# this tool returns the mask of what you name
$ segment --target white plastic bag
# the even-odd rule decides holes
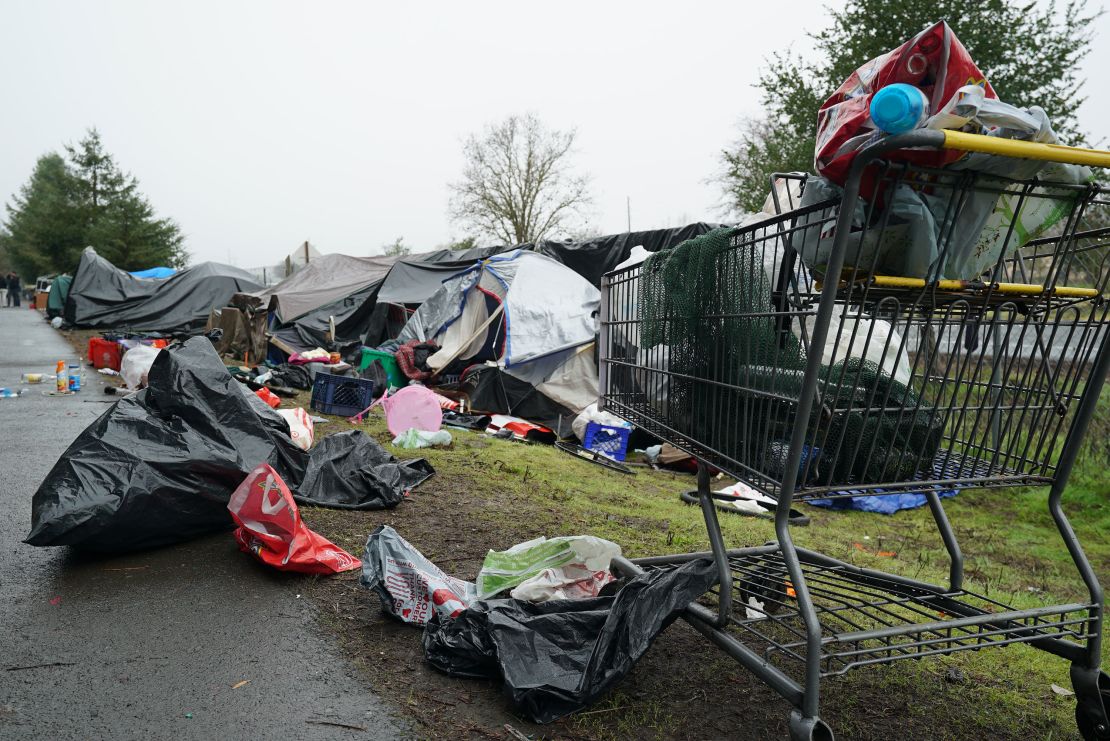
[[[596,402],[583,409],[576,417],[571,424],[573,433],[579,440],[584,440],[587,425],[591,422],[612,427],[630,428],[631,426],[627,421],[607,412],[600,411]]]
[[[446,447],[452,445],[452,437],[449,431],[441,430],[433,432],[411,428],[392,439],[392,444],[407,449],[442,446]]]
[[[160,350],[146,345],[139,345],[125,352],[122,360],[120,374],[128,388],[133,390],[145,387],[150,369]]]
[[[479,598],[483,599],[511,589],[511,595],[517,598],[516,589],[521,586],[532,601],[543,601],[558,598],[559,591],[568,589],[577,597],[595,596],[602,586],[613,579],[609,571],[611,559],[621,555],[620,546],[607,540],[583,535],[548,539],[544,537],[521,543],[505,551],[489,551],[476,580]]]
[[[568,565],[560,568],[547,569],[521,583],[510,592],[511,598],[533,602],[544,602],[550,600],[575,599],[584,599],[598,596],[604,586],[615,579],[608,569],[594,571],[579,565]]]
[[[274,410],[285,419],[289,426],[291,439],[297,446],[306,451],[312,446],[314,439],[314,424],[311,418],[303,408],[296,408],[292,409],[280,409]]]
[[[379,595],[383,610],[404,622],[420,625],[426,624],[433,611],[445,618],[453,618],[468,607],[475,598],[475,588],[473,584],[447,575],[389,526],[381,526],[368,537],[362,560],[361,584]]]

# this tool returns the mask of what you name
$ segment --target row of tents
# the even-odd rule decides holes
[[[437,372],[464,380],[473,408],[512,414],[550,426],[558,418],[572,416],[597,399],[597,363],[594,348],[601,276],[629,258],[635,246],[653,253],[712,230],[715,224],[697,223],[678,228],[610,235],[577,242],[546,241],[534,244],[455,251],[442,250],[400,257],[329,254],[316,257],[278,284],[265,288],[247,271],[217,263],[203,263],[162,279],[139,278],[114,267],[91,248],[84,252],[64,303],[63,317],[70,326],[165,334],[192,333],[218,327],[224,330],[219,351],[255,363],[284,360],[288,354],[320,347],[349,354],[353,349],[406,341],[433,342],[441,349],[429,361]]]

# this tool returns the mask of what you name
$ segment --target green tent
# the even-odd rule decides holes
[[[47,302],[47,316],[51,318],[62,315],[72,281],[72,276],[66,275],[60,275],[55,278],[52,283],[50,289]]]

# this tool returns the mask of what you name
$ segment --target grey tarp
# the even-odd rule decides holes
[[[418,256],[398,261],[392,268],[379,290],[376,300],[381,303],[420,305],[439,289],[445,280],[472,266],[475,261],[446,260],[441,262],[428,262]]]
[[[187,332],[203,329],[212,309],[224,306],[234,294],[259,288],[249,274],[235,267],[207,261],[182,271],[167,279],[149,279],[137,278],[117,268],[90,247],[84,250],[65,303],[64,318],[71,325],[87,328],[124,328],[133,330],[167,332]]]
[[[363,290],[382,281],[398,258],[385,256],[361,257],[338,254],[329,254],[318,257],[275,286],[249,293],[248,305],[268,307],[279,323],[288,323],[315,310]],[[237,297],[237,303],[248,297]]]

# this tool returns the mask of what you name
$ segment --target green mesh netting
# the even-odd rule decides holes
[[[763,262],[764,249],[773,249],[765,232],[754,228],[716,230],[649,257],[642,269],[639,290],[642,347],[668,347],[668,424],[703,446],[769,475],[779,478],[797,402],[801,393],[806,354],[789,324],[799,318],[775,313],[772,287]],[[912,479],[918,469],[930,467],[943,435],[930,406],[923,404],[913,390],[893,379],[872,362],[849,357],[822,368],[807,440],[819,451],[809,469],[809,479],[840,484],[868,484]]]

